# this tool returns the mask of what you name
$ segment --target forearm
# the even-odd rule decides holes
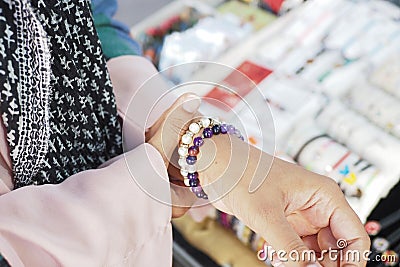
[[[269,154],[264,152],[253,146],[233,136],[223,135],[213,136],[213,137],[205,142],[201,149],[201,155],[198,162],[200,170],[199,178],[201,184],[211,200],[216,200],[223,196],[224,207],[217,203],[216,206],[226,212],[233,213],[233,211],[226,209],[226,206],[232,207],[236,205],[229,202],[240,194],[240,199],[251,199],[251,195],[256,191],[263,190],[267,187],[272,185],[278,189],[288,186],[296,188],[313,188],[312,183],[317,179],[328,179],[314,173],[310,172],[299,166],[279,159]],[[284,190],[277,190],[276,198],[288,198]],[[312,191],[308,192],[304,191],[304,195],[312,194]],[[209,165],[206,169],[204,165]],[[279,201],[283,203],[287,201]]]
[[[161,156],[155,149],[146,143],[107,166],[100,169],[82,172],[75,175],[58,185],[31,186],[18,189],[0,197],[0,251],[12,266],[32,266],[98,266],[122,264],[125,259],[136,266],[142,266],[144,262],[158,261],[150,255],[162,244],[163,250],[157,252],[159,262],[166,262],[166,267],[171,259],[171,208],[147,195],[135,181],[126,163],[135,170],[135,175],[140,173],[150,180],[157,179],[163,174],[165,180],[167,175]],[[158,189],[169,196],[169,189],[167,185]]]
[[[238,182],[245,183],[252,186],[251,191],[255,190],[266,178],[274,160],[274,157],[262,151],[247,143],[242,141],[234,136],[222,135],[217,135],[206,141],[201,150],[202,154],[199,160],[199,168],[203,170],[200,176],[202,184],[214,183],[219,180],[223,180],[225,186],[232,186]]]

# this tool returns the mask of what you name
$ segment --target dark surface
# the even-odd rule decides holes
[[[390,214],[399,209],[400,209],[400,183],[399,183],[391,190],[388,196],[384,199],[382,199],[378,205],[374,210],[369,217],[369,220],[378,220],[385,217]],[[382,235],[385,236],[394,230],[400,228],[400,221],[399,221],[392,226],[386,230],[382,232]]]
[[[391,190],[388,196],[384,199],[382,199],[378,205],[371,214],[367,220],[375,220],[379,221],[379,220],[396,211],[400,209],[400,182]],[[393,225],[384,230],[377,235],[380,237],[386,237],[392,233],[396,230],[400,228],[400,220]],[[371,262],[367,266],[377,266],[377,263]],[[399,243],[393,245],[391,248],[395,247]],[[399,267],[399,264],[395,265]],[[370,238],[373,239],[374,237]]]
[[[184,248],[187,253],[191,256],[203,266],[210,267],[221,267],[217,264],[206,255],[195,248],[188,243],[179,232],[173,226],[173,240],[183,248]],[[188,266],[184,266],[179,263],[175,258],[173,266],[176,267],[190,267]]]

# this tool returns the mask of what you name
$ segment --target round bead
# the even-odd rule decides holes
[[[200,129],[200,127],[198,123],[193,123],[189,125],[189,129],[192,133],[196,134],[199,133]]]
[[[193,142],[195,146],[199,147],[203,145],[204,143],[204,141],[202,137],[197,137],[195,138],[194,138]]]
[[[381,228],[380,223],[377,221],[368,221],[365,225],[365,229],[368,234],[373,236],[379,233],[379,232]]]
[[[197,156],[199,152],[200,152],[199,147],[195,146],[191,146],[188,150],[188,154],[191,156]]]
[[[220,132],[220,125],[214,125],[212,128],[213,133],[214,135],[218,135]]]
[[[230,125],[228,125],[228,132],[227,130],[228,134],[234,134],[236,129],[235,128],[234,126]]]
[[[243,141],[245,140],[243,136],[241,134],[239,138],[239,139]]]
[[[196,172],[192,173],[189,173],[188,175],[188,179],[198,179],[198,173]]]
[[[185,186],[190,187],[190,183],[189,179],[184,179],[184,182]]]
[[[197,171],[196,165],[188,165],[187,164],[186,169],[189,173],[193,173]]]
[[[183,144],[187,144],[187,145],[191,143],[192,141],[192,137],[190,135],[186,134],[182,136],[182,140],[181,138]]]
[[[379,252],[383,252],[389,248],[390,244],[385,238],[382,238],[378,237],[374,239],[372,243],[372,247],[376,249],[375,250]]]
[[[241,134],[240,130],[236,129],[235,130],[234,134],[238,137],[242,136],[241,135]]]
[[[199,193],[196,193],[196,196],[199,198],[204,198],[204,194],[205,195],[203,191]]]
[[[190,187],[195,187],[199,186],[200,182],[199,179],[188,179],[189,181]]]
[[[212,125],[220,125],[221,124],[220,120],[216,118],[212,118]]]
[[[399,261],[399,256],[395,251],[391,250],[386,250],[388,251],[383,252],[381,258],[381,259],[385,259],[384,264],[385,262],[385,266],[396,266]],[[390,259],[395,259],[394,261]]]
[[[228,126],[225,124],[221,124],[220,127],[220,131],[222,134],[226,134],[228,131]]]
[[[188,153],[188,149],[185,147],[181,147],[183,146],[179,147],[178,152],[179,156],[183,157],[187,155]]]
[[[203,192],[203,190],[201,186],[196,186],[198,187],[191,187],[191,191],[196,194]]]
[[[208,118],[204,118],[200,120],[201,123],[204,128],[205,128],[209,127],[211,122],[210,121]]]
[[[211,138],[213,136],[213,132],[211,128],[205,128],[203,131],[203,137],[206,138]]]
[[[188,156],[186,159],[186,163],[189,165],[194,165],[196,163],[197,159],[197,157],[195,156]]]
[[[181,167],[185,167],[186,166],[186,162],[185,158],[181,157],[178,161],[178,165]]]
[[[204,194],[202,198],[207,200],[208,198],[207,193],[206,195],[203,191]]]
[[[189,174],[188,170],[184,169],[181,169],[180,172],[183,177],[187,177],[188,173]]]

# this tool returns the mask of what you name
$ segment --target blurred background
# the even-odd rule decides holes
[[[159,9],[172,1],[173,0],[118,0],[119,8],[116,15],[117,19],[125,23],[129,26],[131,26],[147,17]]]
[[[391,239],[390,246],[382,249],[373,241],[370,267],[399,266],[400,236],[396,230],[400,228],[400,9],[400,0],[173,0],[118,0],[119,6],[116,18],[130,27],[132,36],[138,41],[143,49],[143,56],[149,59],[160,70],[169,69],[163,73],[170,84],[180,84],[187,81],[211,81],[235,89],[235,94],[213,85],[202,89],[196,85],[194,93],[223,102],[235,112],[229,112],[214,104],[204,101],[200,110],[204,115],[216,116],[235,125],[245,122],[244,131],[248,142],[270,153],[267,143],[276,142],[275,156],[300,165],[310,170],[330,177],[338,183],[350,204],[364,223],[372,241],[384,238]],[[174,231],[174,267],[229,267],[269,266],[270,262],[257,259],[257,252],[264,247],[264,239],[233,216],[216,211],[207,205],[199,214],[193,212],[173,221]],[[253,113],[242,105],[238,95],[243,96],[254,111],[268,104],[274,118],[272,128],[265,137],[260,133]],[[224,73],[207,64],[187,65],[183,68],[172,66],[195,61],[211,61],[234,67],[241,72]],[[374,261],[375,256],[393,255],[397,256],[391,259]],[[232,121],[232,113],[238,114],[240,121]],[[242,72],[247,78],[237,77]],[[259,91],[264,98],[259,101]]]

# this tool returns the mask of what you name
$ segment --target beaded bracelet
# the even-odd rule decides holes
[[[179,157],[178,164],[181,168],[180,172],[184,179],[184,184],[188,187],[190,187],[192,192],[199,198],[208,199],[207,195],[203,190],[200,184],[199,175],[196,168],[197,156],[200,152],[200,148],[204,143],[204,139],[213,137],[213,135],[226,134],[236,135],[239,139],[244,140],[244,138],[241,134],[240,131],[233,126],[225,123],[221,123],[219,120],[211,118],[201,118],[198,122],[194,122],[189,125],[189,129],[182,137],[178,151]],[[203,129],[201,136],[197,136],[201,131]]]

